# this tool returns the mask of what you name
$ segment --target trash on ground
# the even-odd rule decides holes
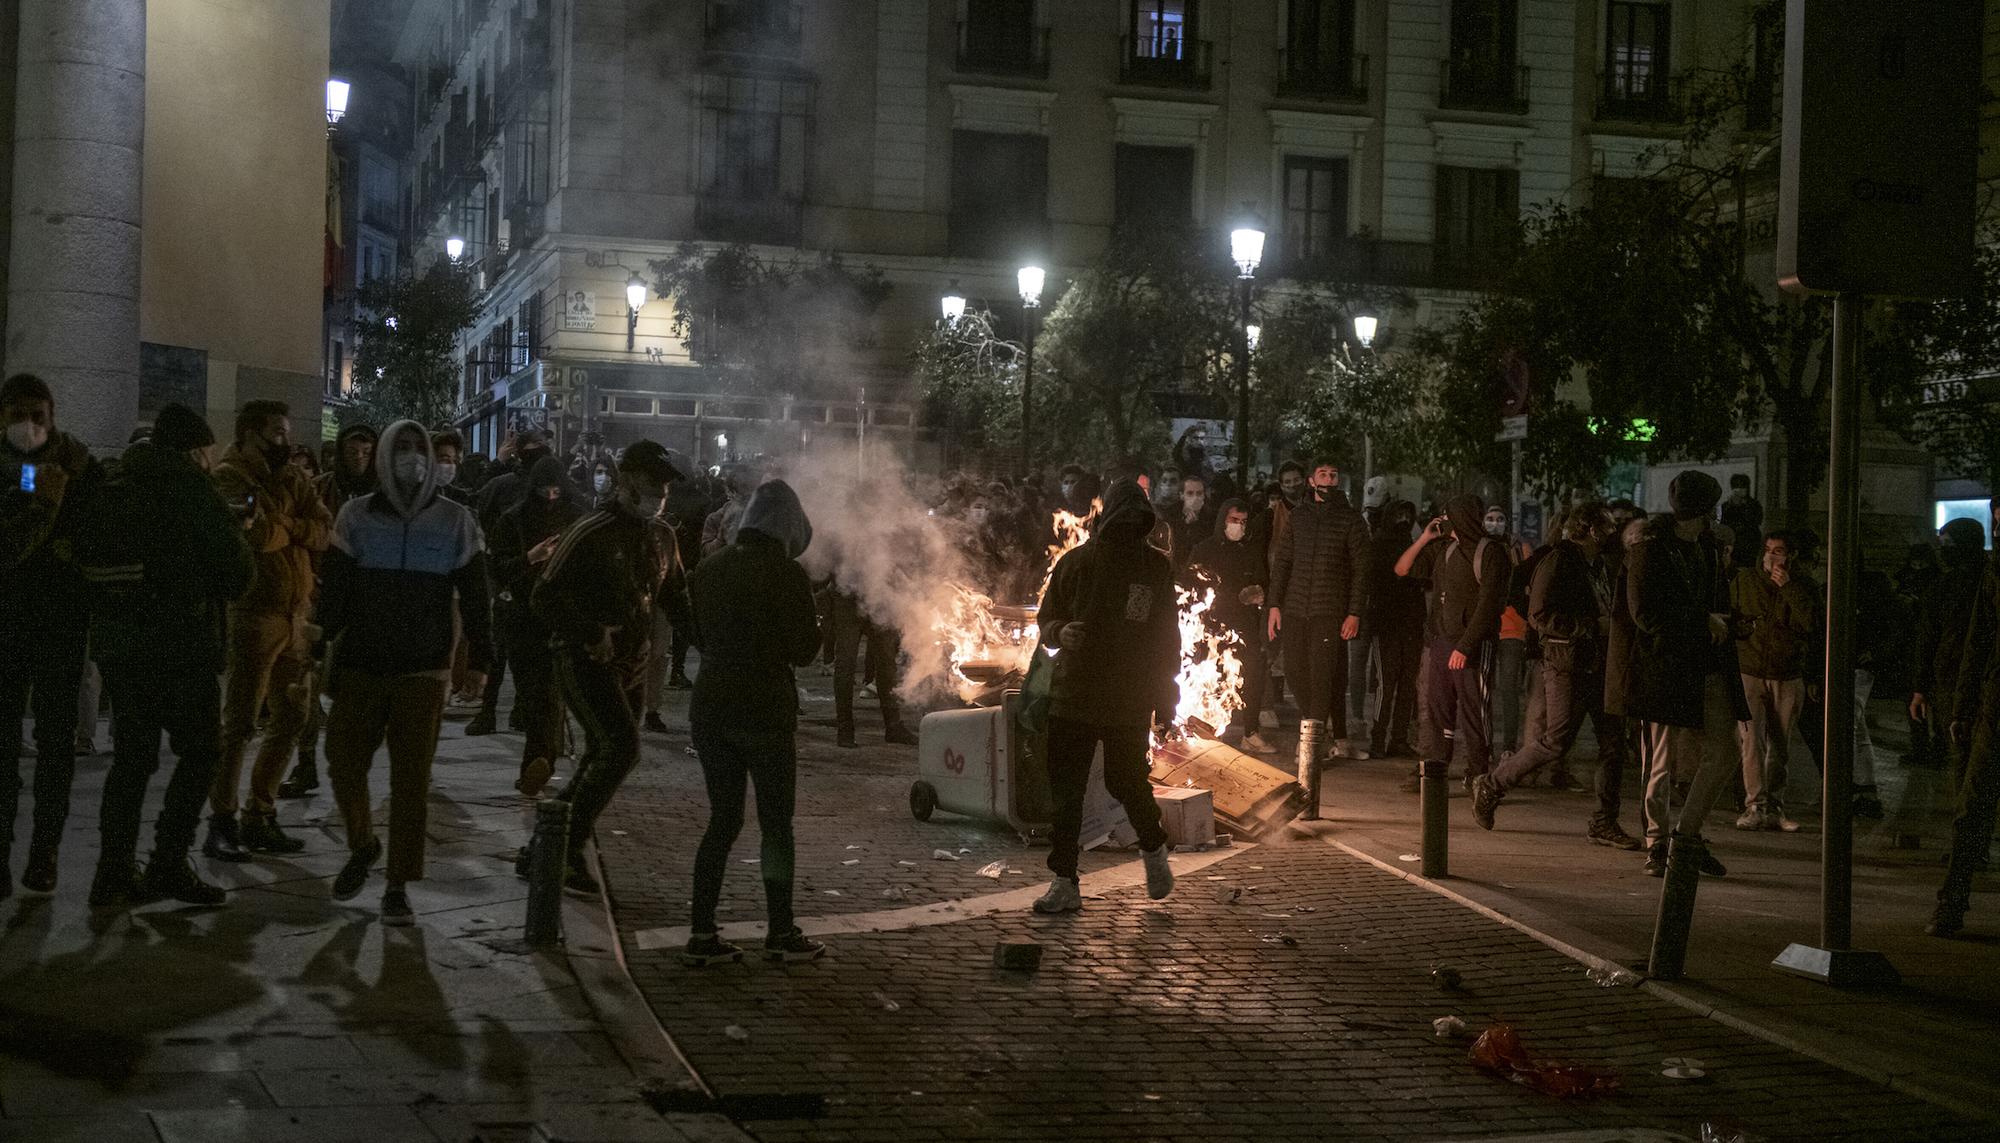
[[[1206,881],[1215,882],[1225,881],[1227,877],[1221,876],[1207,876]]]
[[[915,867],[919,864],[915,861],[905,860],[900,860],[896,863],[900,866],[911,867]]]
[[[848,859],[841,862],[841,866],[853,866],[861,863],[861,859]]]
[[[628,831],[614,829],[609,832],[614,836],[628,836]]]
[[[1299,942],[1296,937],[1284,932],[1276,932],[1263,935],[1260,939],[1263,943],[1282,945],[1288,947],[1299,947]]]
[[[1397,861],[1407,863],[1416,863],[1421,860],[1420,856],[1416,854],[1403,854],[1398,856]]]
[[[900,900],[907,899],[909,895],[909,888],[902,886],[892,886],[883,890],[881,896],[886,899]]]
[[[750,1039],[750,1032],[739,1025],[733,1024],[725,1027],[724,1033],[728,1038],[738,1041],[746,1041]]]
[[[1718,1120],[1704,1121],[1700,1128],[1700,1143],[1758,1143],[1759,1137],[1752,1134],[1742,1125],[1731,1120]]]
[[[1706,1079],[1707,1073],[1704,1069],[1689,1067],[1668,1067],[1663,1069],[1661,1073],[1663,1077],[1676,1080],[1689,1081]]]
[[[1613,965],[1606,964],[1591,968],[1586,973],[1587,978],[1603,987],[1635,986],[1639,984],[1641,979],[1637,974]]]
[[[1463,981],[1462,974],[1456,969],[1449,966],[1433,965],[1430,971],[1430,975],[1440,988],[1446,991],[1457,991],[1461,989]]]
[[[1448,1040],[1462,1038],[1467,1034],[1467,1027],[1463,1019],[1453,1014],[1437,1018],[1432,1021],[1435,1036],[1442,1040]]]
[[[965,854],[969,854],[973,852],[972,848],[964,847],[960,847],[957,852],[962,855]]]
[[[761,858],[747,858],[745,859],[741,859],[741,863],[748,865],[757,865],[761,863]]]
[[[827,896],[836,897],[844,896],[843,892],[838,890],[829,889],[822,891],[822,894]]]
[[[1234,904],[1239,900],[1243,892],[1242,887],[1218,887],[1217,892],[1218,903],[1225,904]]]
[[[980,868],[977,872],[980,876],[997,880],[1001,878],[1006,871],[1006,863],[1002,861],[994,861]]]
[[[1292,919],[1292,914],[1286,913],[1261,913],[1260,917],[1266,919]]]
[[[1317,911],[1315,906],[1309,906],[1303,905],[1296,907],[1294,911],[1298,913],[1313,913]]]
[[[951,861],[955,862],[960,860],[959,856],[947,850],[941,849],[934,849],[932,856],[933,860],[946,861]]]
[[[999,941],[993,949],[993,963],[997,968],[1022,971],[1033,971],[1039,967],[1042,955],[1042,947],[1040,943],[1028,940]]]
[[[1560,1098],[1592,1097],[1615,1091],[1620,1083],[1615,1073],[1584,1066],[1535,1060],[1528,1052],[1513,1028],[1506,1024],[1497,1024],[1480,1034],[1469,1051],[1469,1058],[1479,1068],[1541,1093]]]
[[[851,844],[844,847],[849,851],[859,850],[864,848],[863,846]]]
[[[894,1012],[900,1010],[901,1005],[879,990],[871,994],[871,999],[886,1011]]]

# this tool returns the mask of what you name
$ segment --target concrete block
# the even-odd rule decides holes
[[[993,960],[995,967],[1011,970],[1031,972],[1039,968],[1043,949],[1039,942],[1024,939],[1002,940],[994,946]]]

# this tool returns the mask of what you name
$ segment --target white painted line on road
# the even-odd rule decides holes
[[[997,913],[1026,911],[1046,888],[1038,884],[1019,889],[901,909],[800,919],[798,923],[807,935],[818,936],[890,932],[950,923]],[[1136,860],[1082,876],[1079,887],[1086,896],[1143,884],[1145,877],[1142,861]],[[1254,843],[1238,843],[1228,848],[1172,855],[1171,864],[1177,876],[1193,874],[1238,854],[1254,850]],[[631,938],[636,948],[647,952],[684,946],[691,932],[686,925],[637,931]],[[723,937],[740,940],[764,937],[765,922],[739,922],[720,926]]]

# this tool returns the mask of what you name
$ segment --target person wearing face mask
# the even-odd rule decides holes
[[[1807,674],[1819,636],[1821,604],[1814,591],[1794,574],[1790,535],[1779,531],[1763,539],[1760,567],[1734,569],[1730,581],[1731,610],[1740,675],[1752,718],[1739,726],[1737,736],[1745,794],[1745,809],[1735,824],[1738,829],[1796,831],[1800,825],[1786,816],[1783,802],[1791,735],[1803,709]]]
[[[503,469],[480,488],[473,502],[482,533],[491,534],[502,515],[522,502],[529,494],[528,473],[544,458],[554,455],[542,430],[530,428],[513,433],[500,447]],[[494,650],[479,710],[462,731],[468,736],[490,735],[498,729],[497,704],[511,654],[504,625],[494,625]],[[518,731],[527,729],[518,698],[508,717],[508,729]],[[573,483],[565,482],[565,493],[579,510],[590,502],[588,497],[576,492]],[[501,587],[489,583],[489,598],[498,596]]]
[[[316,488],[330,515],[336,515],[347,500],[371,493],[375,488],[374,451],[377,439],[375,427],[365,424],[352,424],[341,429],[336,437],[334,464],[316,479]]]
[[[1484,535],[1500,544],[1509,557],[1509,582],[1501,615],[1496,649],[1491,722],[1495,749],[1503,755],[1520,749],[1526,681],[1529,627],[1526,616],[1528,583],[1524,568],[1532,554],[1526,543],[1511,536],[1508,510],[1496,504],[1487,508],[1482,520]]]
[[[311,667],[311,643],[307,628],[316,588],[315,561],[330,541],[331,514],[303,471],[290,464],[289,409],[282,402],[257,400],[246,403],[236,417],[235,444],[214,468],[213,481],[224,500],[250,519],[248,539],[258,561],[252,588],[231,605],[220,763],[210,797],[211,819],[202,850],[214,860],[249,861],[252,853],[289,854],[303,850],[304,841],[287,836],[277,822],[275,805],[284,768],[307,722]],[[270,718],[251,769],[248,802],[241,801],[243,763],[259,709],[269,704]]]
[[[1193,547],[1182,581],[1191,588],[1212,587],[1216,599],[1209,613],[1212,621],[1236,633],[1239,643],[1242,706],[1232,715],[1231,726],[1223,730],[1222,740],[1249,753],[1269,755],[1277,749],[1258,733],[1258,714],[1263,706],[1268,675],[1260,620],[1267,579],[1267,564],[1249,532],[1250,511],[1243,500],[1232,498],[1222,504],[1213,535]]]
[[[431,443],[438,495],[465,507],[471,507],[471,495],[458,483],[464,451],[463,438],[456,430],[446,429],[432,434]]]
[[[1058,490],[1059,494],[1057,507],[1076,515],[1082,516],[1089,514],[1091,495],[1087,494],[1085,483],[1090,474],[1082,466],[1072,463],[1064,466],[1060,472]]]
[[[462,626],[474,688],[481,687],[491,651],[485,549],[472,510],[436,493],[438,478],[429,436],[417,422],[404,420],[387,428],[377,455],[378,491],[342,507],[327,554],[319,621],[331,646],[326,750],[329,775],[347,837],[349,859],[334,879],[332,897],[343,902],[358,895],[385,849],[374,830],[369,774],[377,747],[386,741],[389,756],[388,855],[380,918],[385,926],[415,923],[405,886],[423,878],[430,778],[455,644]]]
[[[1369,746],[1372,755],[1406,758],[1416,754],[1409,737],[1416,716],[1419,669],[1423,644],[1425,602],[1423,581],[1395,575],[1395,562],[1411,542],[1415,532],[1416,506],[1408,500],[1394,500],[1384,505],[1382,525],[1371,538],[1369,552],[1369,605],[1379,651],[1381,686]]]
[[[54,396],[46,383],[31,374],[15,374],[0,385],[0,544],[0,737],[6,756],[0,759],[0,898],[12,893],[11,844],[21,785],[22,726],[32,698],[36,752],[33,831],[22,886],[37,893],[53,890],[57,875],[57,853],[68,811],[79,728],[79,691],[85,670],[88,617],[83,582],[68,552],[78,513],[101,478],[102,469],[82,442],[56,428]]]
[[[608,459],[603,459],[596,462],[590,469],[590,482],[592,494],[595,499],[601,500],[612,495],[615,483],[613,463]]]
[[[1425,625],[1427,662],[1425,679],[1426,740],[1420,744],[1423,758],[1448,764],[1461,759],[1467,786],[1490,768],[1492,752],[1488,719],[1490,684],[1496,636],[1511,564],[1502,546],[1483,534],[1484,505],[1477,496],[1466,494],[1448,500],[1444,516],[1432,520],[1397,560],[1395,574],[1429,581],[1434,590]]]
[[[525,734],[517,791],[528,797],[537,797],[549,779],[562,748],[563,708],[554,681],[554,657],[549,645],[550,631],[531,606],[533,590],[554,551],[558,536],[581,516],[561,464],[553,455],[538,458],[527,474],[528,495],[502,515],[488,535],[491,544],[489,566],[492,579],[496,641],[506,644],[515,676],[516,702]]]
[[[676,574],[680,566],[662,546],[663,530],[654,525],[671,482],[685,478],[662,445],[643,439],[628,448],[618,463],[612,494],[563,533],[533,592],[531,606],[552,632],[557,683],[564,701],[583,726],[586,744],[575,775],[561,796],[572,803],[565,885],[580,893],[597,894],[598,885],[582,854],[597,819],[639,758],[639,721],[655,605],[664,591],[668,617],[684,613],[685,580]]]
[[[1198,475],[1183,477],[1179,487],[1179,501],[1167,516],[1170,533],[1170,557],[1177,572],[1186,567],[1196,545],[1208,540],[1216,530],[1216,517],[1207,504],[1208,490],[1206,482]]]
[[[1339,471],[1330,461],[1313,466],[1310,496],[1291,510],[1289,526],[1279,535],[1272,558],[1267,637],[1282,642],[1286,680],[1300,709],[1301,720],[1296,760],[1301,785],[1307,792],[1306,820],[1318,818],[1319,772],[1323,749],[1335,757],[1367,758],[1367,750],[1347,742],[1346,682],[1349,662],[1345,643],[1358,637],[1367,597],[1367,529],[1338,486]]]

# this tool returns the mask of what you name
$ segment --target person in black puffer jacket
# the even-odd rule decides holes
[[[1322,461],[1312,468],[1309,496],[1291,510],[1289,526],[1278,534],[1272,561],[1268,636],[1282,641],[1286,680],[1302,713],[1297,760],[1300,783],[1307,791],[1306,820],[1317,819],[1318,770],[1323,739],[1336,756],[1366,757],[1366,750],[1350,748],[1346,741],[1347,641],[1358,637],[1367,588],[1367,528],[1338,487],[1338,468]]]

